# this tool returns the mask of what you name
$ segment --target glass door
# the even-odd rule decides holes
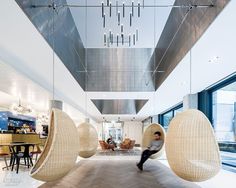
[[[122,122],[103,122],[103,140],[105,140],[106,141],[111,135],[113,139],[116,143],[120,143],[123,139],[123,127],[124,123]]]

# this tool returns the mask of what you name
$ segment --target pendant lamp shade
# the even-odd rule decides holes
[[[160,138],[165,144],[165,131],[163,127],[159,124],[153,123],[148,126],[144,132],[142,142],[142,148],[143,150],[147,148],[150,144],[151,142],[154,138],[154,134],[157,130],[158,131],[161,133],[161,138]],[[150,156],[151,159],[155,159],[161,157],[161,156],[164,152],[164,145],[163,143],[161,150],[156,153]]]
[[[85,122],[81,124],[80,124],[77,129],[78,130],[79,138],[79,156],[84,158],[88,158],[92,156],[96,153],[98,145],[98,137],[97,132],[94,126],[89,123]]]
[[[221,167],[221,162],[218,145],[214,135],[213,129],[210,122],[207,118],[200,110],[190,109],[178,114],[174,117],[170,123],[167,133],[166,140],[166,153],[168,162],[172,170],[180,177],[186,180],[191,181],[203,181],[209,179],[214,176],[218,173]]]
[[[78,147],[79,143],[77,130],[75,125],[71,118],[64,112],[58,109],[52,109],[50,119],[49,134],[43,151],[38,160],[30,171],[30,175],[34,178],[41,181],[53,181],[63,177],[70,171],[75,164],[78,154]]]

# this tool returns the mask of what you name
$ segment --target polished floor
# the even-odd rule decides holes
[[[118,151],[114,152],[110,151],[106,152],[98,152],[96,156],[93,157],[88,160],[84,160],[78,159],[78,166],[82,166],[88,164],[92,166],[97,166],[93,164],[100,163],[99,168],[106,168],[108,163],[115,163],[119,166],[128,166],[122,170],[117,174],[132,174],[134,179],[138,178],[139,180],[143,177],[145,182],[149,178],[151,179],[150,185],[156,181],[153,172],[158,169],[161,163],[167,167],[169,167],[164,155],[160,160],[150,160],[145,164],[146,172],[140,173],[136,168],[135,164],[139,159],[140,150],[136,149],[131,151]],[[41,182],[33,179],[28,175],[29,171],[30,170],[26,167],[21,166],[19,174],[16,174],[13,170],[13,172],[5,170],[0,172],[0,187],[32,188],[41,186],[45,182]],[[207,181],[196,183],[195,184],[203,188],[235,188],[236,180],[236,173],[235,173],[222,169],[218,175],[211,179]],[[119,187],[125,188],[128,187],[132,187],[133,183],[129,177],[126,182],[127,186],[116,184],[118,188]],[[109,172],[112,177],[112,171],[107,171],[106,179],[110,177]],[[4,160],[0,160],[0,165],[1,169],[4,165]],[[87,179],[87,186],[89,182],[95,182],[94,179]],[[82,170],[78,176],[78,180],[82,175]],[[80,183],[80,188],[86,188],[86,186],[82,186]],[[151,168],[150,165],[156,167],[156,169]],[[147,185],[142,187],[151,187]],[[145,177],[147,174],[149,177]],[[97,178],[94,175],[93,178]],[[90,161],[92,163],[87,163]],[[113,180],[116,182],[116,179]],[[150,172],[150,168],[152,172]],[[92,178],[92,176],[89,177]]]
[[[98,159],[94,160],[84,160],[79,162],[75,167],[69,174],[58,181],[43,184],[40,188],[62,188],[66,187],[77,188],[142,188],[146,187],[165,188],[200,188],[199,186],[193,183],[185,181],[178,177],[164,165],[157,161],[150,160],[146,163],[144,167],[145,171],[139,171],[136,166],[136,160],[116,160],[112,159],[108,160],[101,160]]]
[[[229,152],[225,152],[221,151],[221,155],[223,167],[223,169],[236,173],[236,153]]]

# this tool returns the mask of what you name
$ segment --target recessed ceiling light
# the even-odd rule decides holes
[[[219,58],[219,56],[216,56],[211,59],[207,61],[210,63],[220,63]]]
[[[185,81],[183,81],[179,84],[182,86],[186,85],[188,83]]]

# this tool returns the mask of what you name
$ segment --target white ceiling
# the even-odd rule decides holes
[[[104,41],[103,39],[104,33],[108,34],[110,29],[113,32],[115,36],[120,32],[120,27],[118,24],[116,13],[116,7],[112,8],[112,18],[109,17],[109,7],[105,7],[106,21],[106,28],[103,28],[103,20],[101,16],[102,12],[101,7],[92,8],[77,7],[73,8],[70,8],[75,23],[77,27],[84,45],[87,48],[104,48]],[[121,17],[121,22],[124,26],[124,35],[134,34],[137,28],[139,31],[139,40],[134,47],[137,48],[154,48],[157,43],[165,24],[171,10],[171,7],[163,7],[155,8],[149,7],[141,8],[141,15],[138,19],[137,12],[137,6],[134,10],[135,15],[133,19],[133,24],[131,28],[129,25],[129,16],[131,9],[130,7],[125,7],[125,18]],[[85,5],[90,6],[97,5],[101,5],[102,0],[84,0],[80,1],[76,0],[67,0],[68,4],[73,5]],[[145,5],[151,6],[154,5],[173,5],[175,0],[145,0]],[[124,1],[126,5],[131,5],[133,0],[126,0],[122,1],[118,1],[120,6]],[[112,5],[116,6],[116,0],[111,0]],[[138,1],[134,1],[136,6],[139,1],[142,5],[142,0]],[[122,15],[122,8],[119,8]],[[106,4],[107,0],[104,0],[104,4]],[[123,47],[128,47],[128,44],[125,46]]]
[[[0,110],[11,110],[12,105],[18,105],[20,98],[22,106],[30,106],[33,111],[30,115],[37,115],[43,113],[43,114],[48,113],[49,106],[49,102],[52,98],[52,94],[41,87],[32,81],[28,78],[21,74],[13,68],[0,60]],[[70,105],[64,102],[63,106],[63,110],[69,114],[73,119],[77,123],[81,122],[85,119],[84,115]]]
[[[236,17],[235,6],[236,8],[236,1],[231,1],[212,24],[192,49],[192,72],[191,76],[192,86],[191,92],[194,93],[201,91],[215,83],[231,74],[236,72],[235,54],[236,34],[236,24],[234,24]],[[190,54],[188,53],[170,75],[156,92],[156,97],[158,105],[155,105],[155,112],[160,113],[164,111],[174,105],[182,101],[183,97],[190,92]],[[214,63],[208,62],[216,57],[219,56],[218,63]]]
[[[29,104],[37,106],[37,110],[40,111],[45,111],[45,109],[48,109],[48,102],[51,97],[49,93],[45,90],[39,87],[34,83],[30,80],[21,75],[11,67],[0,60],[0,91],[3,92],[11,97],[11,101],[17,104],[19,99],[20,99],[24,100],[21,102],[25,102]],[[2,100],[0,104],[4,104],[8,104],[9,101],[5,96],[4,101],[6,98],[6,103]],[[3,97],[2,94],[1,97]]]
[[[17,72],[35,84],[43,90],[38,91],[37,87],[31,84],[23,82],[20,76],[13,75],[8,77],[11,73],[3,71],[6,75],[1,76],[0,81],[6,79],[6,83],[0,85],[0,90],[14,96],[14,92],[10,92],[13,87],[15,82],[15,93],[25,96],[29,96],[24,99],[25,101],[34,99],[43,103],[51,97],[50,94],[52,90],[52,51],[50,47],[15,2],[16,1],[0,1],[0,19],[1,27],[0,34],[1,38],[0,43],[0,57],[1,61],[17,70]],[[151,115],[158,114],[182,100],[183,96],[190,92],[189,87],[190,80],[189,63],[189,53],[186,56],[156,92],[91,92],[85,93],[71,75],[57,56],[55,63],[55,89],[56,98],[64,101],[82,114],[87,114],[96,120],[102,120],[102,116],[89,99],[149,99],[146,105],[141,110],[138,115],[135,115],[136,119],[143,119]],[[224,11],[218,17],[199,41],[192,49],[192,92],[198,92],[235,71],[236,67],[234,51],[236,42],[236,27],[234,23],[236,16],[235,9],[236,1],[231,1]],[[87,43],[87,47],[97,47],[102,46],[98,39],[93,42],[91,39],[91,43]],[[215,56],[219,56],[219,63],[217,64],[207,62]],[[120,120],[129,120],[134,117],[131,115],[122,115]],[[106,116],[107,120],[119,118],[116,116]],[[88,36],[94,34],[96,30],[90,30]],[[96,34],[94,38],[99,38]]]

